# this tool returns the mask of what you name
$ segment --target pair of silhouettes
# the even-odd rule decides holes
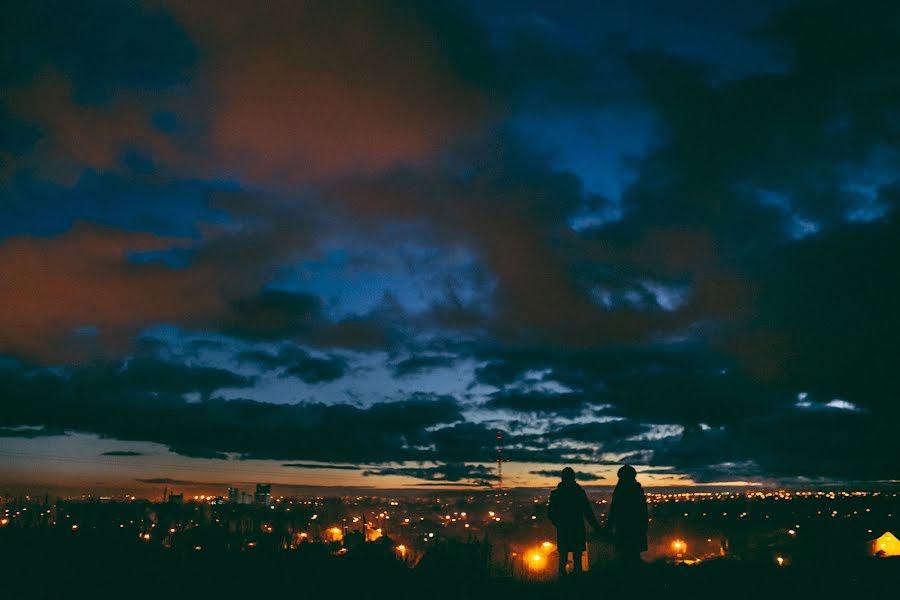
[[[589,522],[596,533],[601,533],[601,527],[594,514],[584,489],[576,482],[574,470],[567,466],[562,472],[562,480],[551,494],[548,506],[549,517],[557,530],[557,548],[559,555],[559,574],[564,577],[569,553],[573,554],[573,571],[578,574],[582,569],[581,557],[586,543],[584,520]],[[640,552],[647,550],[647,536],[648,514],[645,496],[641,484],[636,481],[636,470],[626,464],[618,470],[618,482],[615,488],[607,519],[607,529],[611,530],[617,554],[625,568],[640,564]]]

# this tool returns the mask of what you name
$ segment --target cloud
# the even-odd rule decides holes
[[[386,169],[400,163],[417,163],[435,155],[443,145],[477,126],[488,114],[489,98],[477,84],[490,62],[485,33],[459,7],[437,6],[431,3],[361,3],[352,12],[326,2],[299,5],[282,1],[263,12],[233,3],[226,8],[215,2],[177,2],[172,5],[175,15],[195,40],[202,54],[195,85],[215,100],[207,113],[209,149],[217,165],[259,182],[290,182]]]
[[[237,354],[236,359],[241,363],[250,363],[261,367],[266,370],[281,369],[279,377],[296,377],[308,384],[315,384],[333,381],[344,376],[349,368],[345,359],[335,356],[319,357],[294,346],[282,346],[276,355],[262,350],[246,350]]]
[[[297,357],[293,364],[285,370],[284,375],[296,377],[309,384],[314,384],[333,381],[343,376],[347,370],[347,363],[342,359],[333,357],[331,358],[320,358],[305,354],[307,355]]]
[[[563,392],[559,393],[536,391],[505,391],[493,393],[485,406],[495,409],[506,409],[523,412],[549,413],[558,414],[578,412],[587,405],[587,400],[583,394],[571,392]]]
[[[565,440],[572,440],[580,442],[589,442],[603,444],[607,442],[617,442],[646,432],[651,428],[647,425],[623,419],[591,422],[566,425],[553,430],[553,436]]]
[[[311,295],[280,290],[264,290],[255,296],[235,300],[233,304],[233,322],[226,324],[225,330],[230,334],[249,339],[270,339],[279,340],[309,333],[321,318],[321,301],[316,297]]]
[[[490,485],[490,481],[496,481],[498,477],[491,468],[480,465],[469,465],[461,463],[447,463],[429,467],[388,467],[363,471],[363,476],[402,476],[431,481],[444,481],[452,483],[460,482],[464,480],[473,480],[480,485]]]
[[[614,10],[604,20],[580,11],[421,4],[365,3],[348,13],[334,3],[276,3],[266,9],[201,2],[71,8],[57,3],[15,6],[0,44],[13,67],[0,76],[0,203],[10,207],[0,236],[0,351],[27,361],[13,368],[0,361],[1,436],[31,437],[83,430],[114,438],[156,441],[188,456],[378,463],[435,461],[417,476],[455,478],[463,466],[495,455],[495,431],[504,431],[504,454],[515,460],[584,465],[615,451],[654,469],[673,469],[704,481],[775,476],[894,477],[886,428],[898,415],[893,341],[899,337],[897,96],[900,92],[900,9],[886,2],[832,0],[750,11],[772,17],[749,38],[744,25],[717,16],[700,36],[716,48],[700,48],[690,26],[644,20],[625,41]],[[367,406],[225,400],[241,388],[252,396],[282,375],[313,385],[342,380],[351,370],[348,348],[381,365],[388,398]],[[220,346],[166,353],[134,338],[160,324],[214,338]],[[594,172],[628,171],[617,198],[595,194]],[[454,382],[457,398],[426,392],[448,388],[447,367],[475,364],[475,381]],[[750,45],[779,53],[746,69],[749,54],[722,60],[722,49]],[[597,113],[648,115],[643,129],[609,127]],[[596,126],[587,145],[559,122]],[[255,379],[221,367],[228,364],[265,370]],[[613,138],[643,138],[629,156]],[[796,405],[798,392],[809,393],[811,410]],[[387,245],[399,248],[390,260],[378,260]],[[430,254],[466,259],[426,260]]]
[[[245,382],[243,378],[219,369],[173,365],[155,361],[133,369],[129,364],[109,363],[68,369],[61,373],[17,368],[0,369],[0,391],[10,402],[0,417],[0,426],[41,425],[62,430],[88,432],[117,439],[155,442],[166,445],[174,452],[193,457],[226,459],[231,452],[247,459],[301,459],[328,462],[360,462],[373,463],[429,457],[428,429],[462,420],[461,408],[452,397],[417,393],[400,400],[378,403],[362,408],[344,404],[330,405],[319,403],[273,404],[242,399],[226,400],[212,396],[213,390]],[[186,399],[191,392],[201,394],[200,402]],[[167,382],[157,390],[152,382]]]
[[[141,452],[131,451],[110,451],[101,453],[101,456],[110,456],[127,457],[142,456],[145,454]]]
[[[599,481],[605,479],[605,477],[592,473],[581,471],[575,471],[575,479],[581,481]],[[538,470],[534,471],[530,471],[529,474],[550,478],[560,478],[561,470]]]
[[[185,480],[166,478],[149,478],[143,479],[137,478],[135,481],[148,484],[163,485],[163,484],[172,485],[213,485],[218,486],[223,484],[217,482],[206,482],[189,480]]]
[[[280,466],[284,467],[315,470],[322,469],[353,470],[354,471],[360,470],[361,467],[354,465],[326,464],[298,463],[285,463]]]
[[[66,435],[66,431],[44,427],[15,426],[11,427],[0,427],[0,437],[15,438],[22,438],[31,439],[43,437]]]
[[[393,373],[395,377],[407,377],[420,374],[425,373],[434,369],[452,367],[456,361],[456,357],[444,355],[418,355],[409,357],[398,362],[393,365]]]
[[[208,273],[191,272],[169,268],[158,264],[135,264],[128,260],[128,253],[164,249],[178,241],[148,234],[124,232],[82,224],[57,238],[43,239],[26,236],[8,238],[0,243],[0,278],[7,282],[0,294],[0,340],[0,351],[47,361],[77,359],[94,346],[121,349],[130,345],[132,336],[145,326],[162,321],[202,320],[206,315],[222,313],[223,307]],[[79,334],[79,328],[95,327],[99,336]]]

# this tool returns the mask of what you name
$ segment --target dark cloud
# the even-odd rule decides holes
[[[283,467],[288,467],[292,468],[316,470],[321,469],[353,470],[354,471],[360,470],[361,467],[353,465],[327,464],[297,463],[286,463],[281,465]]]
[[[27,84],[35,74],[50,68],[60,71],[72,82],[81,101],[94,102],[105,100],[123,88],[162,89],[185,81],[188,69],[196,58],[194,45],[168,12],[158,7],[102,0],[78,5],[55,1],[23,4],[6,7],[1,39],[5,66],[2,82],[4,86]]]
[[[646,432],[651,428],[647,425],[625,419],[597,422],[581,423],[566,425],[553,430],[553,436],[560,439],[602,444],[608,442],[620,441]]]
[[[840,480],[865,479],[895,479],[900,472],[889,458],[892,424],[870,413],[837,409],[813,411],[793,408],[743,421],[738,425],[709,430],[690,430],[680,437],[670,438],[647,445],[654,450],[649,464],[673,466],[676,471],[700,477],[706,481],[723,479],[760,481],[767,478],[822,477]]]
[[[843,398],[888,415],[896,415],[897,406],[893,399],[900,391],[892,359],[894,341],[900,337],[900,314],[896,309],[900,300],[900,285],[893,275],[900,267],[900,230],[896,216],[885,221],[853,226],[834,234],[820,237],[780,249],[759,275],[760,286],[764,291],[758,312],[746,331],[732,341],[733,350],[757,378],[791,389],[813,392],[831,398]]]
[[[584,481],[588,482],[593,481],[599,481],[605,479],[605,477],[592,473],[575,470],[575,478],[580,481]],[[550,478],[561,478],[561,470],[537,470],[535,471],[530,471],[529,474]]]
[[[456,362],[457,358],[453,356],[441,355],[421,355],[409,357],[398,362],[393,365],[393,374],[397,377],[406,377],[423,373],[438,368],[448,368],[453,366]]]
[[[166,478],[148,478],[146,479],[136,479],[134,480],[143,483],[159,485],[212,485],[219,486],[224,484],[216,482],[206,482],[189,480],[185,480]]]
[[[429,467],[389,467],[362,471],[364,476],[403,476],[430,481],[444,481],[454,483],[466,480],[475,480],[476,484],[489,486],[491,481],[495,481],[499,478],[492,468],[481,465],[469,465],[461,463],[447,463]]]
[[[233,305],[233,322],[227,325],[226,330],[230,334],[249,339],[266,340],[272,339],[280,340],[309,333],[321,318],[321,302],[317,297],[307,294],[300,294],[279,290],[264,290],[257,296],[235,301]]]
[[[16,427],[0,427],[0,437],[10,437],[30,439],[44,437],[66,435],[65,431],[59,429],[55,429],[44,427],[27,427],[20,426]]]
[[[229,458],[228,454],[207,448],[188,445],[170,445],[169,450],[176,454],[193,458],[219,460],[228,460]]]
[[[349,367],[345,359],[335,356],[321,357],[313,355],[297,347],[291,346],[284,346],[275,354],[260,350],[248,350],[240,352],[236,356],[237,362],[254,364],[266,370],[281,369],[280,377],[296,377],[309,384],[315,384],[333,381],[342,377],[346,374]]]
[[[62,374],[11,368],[0,371],[0,390],[9,403],[0,420],[3,427],[38,424],[67,431],[89,432],[124,440],[151,441],[167,445],[172,451],[191,457],[225,459],[230,452],[246,458],[303,459],[320,461],[381,462],[427,457],[428,428],[463,420],[459,405],[452,397],[418,393],[398,401],[378,403],[362,409],[351,405],[328,405],[319,403],[271,404],[248,400],[226,400],[208,396],[218,381],[223,387],[242,380],[238,377],[215,369],[183,367],[175,369],[159,362],[157,377],[145,380],[149,366],[135,374],[128,373],[132,367],[115,364],[73,368]],[[205,398],[195,403],[185,399],[185,393],[203,391]],[[158,392],[150,385],[150,381],[164,381],[169,374],[169,379]]]
[[[900,6],[880,0],[768,2],[721,11],[693,2],[700,20],[686,19],[654,0],[635,8],[490,4],[364,3],[349,13],[333,3],[276,3],[265,10],[218,3],[30,3],[8,9],[0,27],[0,85],[0,201],[7,217],[0,228],[0,351],[56,370],[0,362],[0,436],[29,438],[81,430],[117,439],[157,441],[186,456],[387,463],[427,460],[438,466],[395,470],[428,481],[488,480],[468,465],[496,455],[496,430],[504,432],[504,455],[518,461],[583,464],[615,451],[664,474],[669,467],[703,481],[774,477],[897,478],[884,442],[898,415],[893,343],[900,335],[900,249],[897,222],[900,121]],[[423,389],[366,406],[224,400],[220,390],[253,389],[258,380],[220,368],[228,360],[313,384],[338,381],[351,371],[348,349],[385,363],[399,390],[413,381]],[[141,334],[161,324],[215,339],[215,347],[193,344],[178,352]],[[460,400],[423,391],[446,388],[445,368],[476,364],[474,379]],[[649,134],[627,124],[605,125],[603,114],[647,114]],[[378,258],[386,247],[398,248],[400,267]],[[461,263],[420,260],[428,254],[466,258]],[[590,143],[556,125],[575,122]],[[647,137],[625,153],[618,140]]]
[[[587,400],[583,394],[572,392],[516,391],[506,391],[493,393],[485,406],[495,409],[507,409],[516,411],[527,412],[561,414],[578,412],[586,406]]]
[[[103,452],[100,456],[112,456],[127,457],[142,456],[145,454],[141,452],[131,451],[109,451],[107,452]]]
[[[285,376],[291,376],[296,377],[309,384],[313,384],[332,381],[340,378],[347,372],[347,363],[342,359],[333,357],[331,358],[323,358],[315,357],[307,354],[297,358],[284,372]]]

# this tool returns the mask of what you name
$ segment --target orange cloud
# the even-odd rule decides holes
[[[486,113],[489,100],[450,63],[443,34],[412,5],[390,7],[389,3],[276,2],[265,5],[193,1],[173,3],[173,10],[202,50],[197,84],[201,91],[215,167],[263,182],[288,183],[355,173],[372,173],[398,164],[423,161],[479,123]]]
[[[85,166],[99,170],[115,168],[124,150],[131,148],[143,151],[157,159],[167,162],[174,162],[179,153],[168,137],[153,126],[150,119],[151,107],[142,104],[147,98],[121,95],[104,105],[82,105],[73,100],[71,83],[58,73],[49,71],[39,76],[27,87],[8,91],[6,95],[13,110],[19,117],[36,124],[43,133],[37,144],[38,155],[51,167],[46,173],[50,178],[73,182]]]
[[[128,261],[129,252],[165,249],[179,241],[142,233],[131,233],[86,225],[78,225],[61,237],[48,239],[23,236],[6,239],[0,246],[0,350],[43,362],[68,361],[84,358],[85,352],[117,350],[128,345],[136,332],[151,323],[197,321],[223,314],[227,307],[217,292],[217,278],[213,270],[176,270],[161,264],[136,264]],[[97,327],[99,348],[89,347],[92,342],[72,333],[80,327]]]

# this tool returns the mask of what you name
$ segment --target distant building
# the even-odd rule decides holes
[[[889,530],[879,537],[873,540],[871,549],[874,556],[883,557],[900,556],[900,542]]]
[[[168,495],[168,502],[172,504],[183,504],[184,497],[184,493],[175,494],[173,493]]]
[[[240,499],[240,491],[235,487],[228,487],[227,491],[228,503],[238,503]]]
[[[271,484],[256,484],[255,503],[259,505],[268,506],[271,504]]]

